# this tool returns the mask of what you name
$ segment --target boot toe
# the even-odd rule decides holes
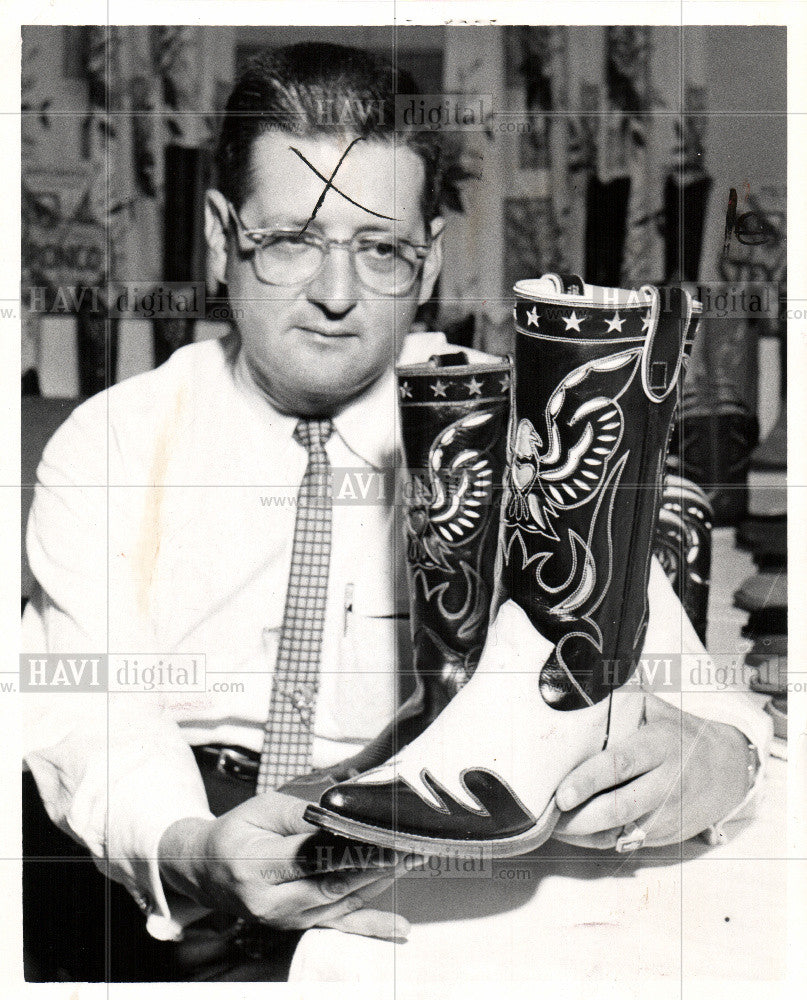
[[[394,783],[369,785],[355,782],[344,782],[325,791],[320,800],[320,806],[331,813],[373,826],[384,826],[389,825],[385,822],[394,812]]]
[[[441,804],[439,808],[417,793],[410,785],[398,778],[381,783],[349,782],[335,786],[324,793],[320,801],[321,808],[333,814],[370,827],[414,836],[461,841],[489,841],[516,836],[530,829],[536,822],[535,817],[517,798],[503,781],[489,771],[473,770],[464,773],[464,786],[479,806],[472,808],[460,801],[424,770],[421,776],[428,796]]]

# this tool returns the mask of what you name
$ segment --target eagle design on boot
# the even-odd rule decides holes
[[[427,570],[439,569],[454,572],[446,557],[449,549],[466,543],[482,523],[483,505],[489,504],[493,477],[492,463],[484,450],[469,446],[471,440],[478,441],[478,428],[492,422],[493,414],[489,412],[472,412],[455,421],[439,434],[430,448],[427,471],[428,484],[424,483],[420,475],[414,474],[411,479],[411,500],[407,513],[408,557],[410,565]]]
[[[504,560],[509,563],[515,549],[521,548],[523,570],[534,563],[535,580],[546,606],[556,620],[577,624],[572,631],[566,626],[557,637],[552,662],[544,672],[547,699],[553,703],[557,697],[552,684],[558,682],[558,691],[565,691],[569,685],[588,701],[566,664],[565,646],[589,643],[601,652],[602,633],[590,616],[601,601],[611,576],[611,512],[627,455],[618,455],[625,429],[625,416],[619,401],[639,371],[641,348],[633,348],[588,362],[571,371],[552,392],[545,409],[546,446],[530,421],[522,417],[515,434],[504,503]],[[592,514],[579,520],[579,531],[568,527],[561,538],[553,525],[570,510],[590,505]],[[597,530],[609,537],[596,556],[593,539]],[[581,387],[582,403],[576,395],[575,388]],[[615,386],[615,373],[623,373]]]
[[[633,349],[587,363],[570,372],[552,394],[545,410],[546,444],[529,419],[522,419],[517,427],[507,482],[508,491],[505,502],[505,518],[508,524],[532,533],[544,534],[555,541],[558,537],[552,525],[558,511],[581,506],[598,494],[606,478],[609,459],[614,455],[622,439],[625,419],[618,400],[634,375],[641,352],[637,349]],[[626,367],[632,364],[632,369],[619,392],[615,396],[601,395],[575,406],[570,390],[601,375]]]

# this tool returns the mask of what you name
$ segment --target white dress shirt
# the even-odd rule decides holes
[[[43,454],[27,532],[28,556],[36,584],[24,615],[22,650],[27,653],[112,654],[143,663],[192,653],[203,665],[203,688],[88,694],[26,694],[26,758],[52,820],[108,863],[110,875],[130,889],[157,937],[177,936],[187,919],[168,907],[156,862],[159,837],[176,819],[212,816],[190,745],[221,743],[261,750],[290,564],[297,494],[308,456],[292,437],[297,418],[278,413],[250,380],[236,336],[180,348],[162,367],[119,384],[81,405],[51,440]],[[374,737],[391,718],[398,700],[396,666],[406,666],[409,652],[408,595],[399,537],[401,508],[384,500],[396,492],[388,474],[402,465],[394,373],[390,371],[337,417],[327,450],[341,501],[333,508],[331,564],[313,742],[313,767],[334,763]],[[650,625],[645,649],[706,656],[661,568],[654,563],[649,591]],[[736,725],[764,754],[770,722],[738,689],[721,699],[707,691],[669,698],[687,712]],[[413,334],[405,340],[402,362],[421,361],[448,347],[443,334]]]

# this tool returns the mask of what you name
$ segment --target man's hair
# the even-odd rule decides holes
[[[250,155],[256,138],[270,129],[305,137],[327,134],[401,142],[419,155],[426,171],[420,207],[427,222],[439,214],[447,184],[456,173],[455,154],[440,132],[396,128],[396,94],[418,94],[416,86],[410,74],[368,51],[329,43],[300,43],[264,52],[250,63],[230,94],[223,119],[216,157],[219,190],[239,209],[250,190]]]

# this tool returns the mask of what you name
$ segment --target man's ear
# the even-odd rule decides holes
[[[445,228],[445,219],[439,216],[431,221],[430,226],[432,241],[428,254],[424,260],[418,305],[423,305],[431,296],[442,266],[443,253],[442,248],[443,233]]]
[[[229,222],[229,214],[226,200],[219,190],[211,189],[206,192],[205,201],[205,236],[208,248],[206,270],[207,287],[215,293],[220,283],[226,283],[227,249],[227,233]]]

